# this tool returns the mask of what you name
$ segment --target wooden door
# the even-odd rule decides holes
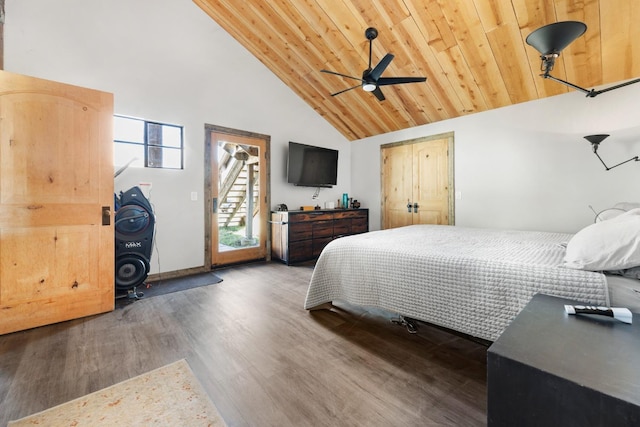
[[[413,184],[412,193],[414,206],[412,224],[449,224],[449,197],[448,144],[447,138],[412,144],[413,150]]]
[[[451,153],[453,140],[452,134],[431,138],[425,138],[381,147],[382,171],[382,229],[393,228],[413,224],[453,224],[452,206],[453,172]]]
[[[113,310],[114,304],[114,234],[112,217],[113,195],[113,96],[107,93],[0,71],[0,333],[6,333]]]
[[[209,232],[211,245],[208,249],[211,266],[219,266],[267,258],[267,243],[270,230],[268,226],[269,214],[268,192],[269,160],[269,144],[270,140],[269,136],[211,126],[206,145],[208,162],[206,170],[210,170],[208,199],[211,209],[208,214]]]
[[[412,212],[407,206],[412,205],[413,179],[413,146],[408,144],[406,145],[398,145],[390,147],[383,147],[381,150],[382,162],[382,175],[383,229],[394,228],[412,224],[413,219]]]

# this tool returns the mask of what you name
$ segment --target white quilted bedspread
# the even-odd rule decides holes
[[[328,302],[341,301],[357,305],[374,307],[438,325],[494,342],[506,327],[537,292],[600,305],[609,305],[606,279],[603,274],[560,267],[565,251],[561,243],[569,241],[571,234],[480,229],[449,226],[414,225],[345,237],[332,241],[324,250],[318,260],[311,279],[304,307],[310,309]]]

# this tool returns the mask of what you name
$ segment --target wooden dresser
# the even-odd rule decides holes
[[[272,258],[281,260],[287,264],[311,260],[317,258],[325,246],[331,241],[339,237],[367,232],[369,219],[368,209],[333,209],[328,210],[272,212],[271,220],[272,226]]]

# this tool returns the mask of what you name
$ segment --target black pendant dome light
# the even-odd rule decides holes
[[[584,23],[577,21],[562,21],[541,27],[534,31],[526,38],[526,42],[540,52],[542,61],[541,68],[543,72],[540,76],[546,79],[550,79],[582,92],[588,97],[594,97],[602,93],[606,92],[632,84],[640,82],[640,78],[597,91],[593,89],[589,90],[550,75],[556,60],[559,56],[561,51],[586,31],[587,27]]]
[[[602,158],[600,156],[597,151],[601,142],[605,139],[611,135],[605,134],[596,134],[594,135],[590,135],[583,137],[591,143],[594,154],[595,154],[604,166],[607,171],[621,165],[631,161],[640,161],[638,156],[633,157],[627,160],[610,167],[606,165]]]

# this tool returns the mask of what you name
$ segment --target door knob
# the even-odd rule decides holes
[[[110,225],[111,221],[111,210],[110,206],[103,206],[102,209],[102,226],[106,226]]]
[[[418,211],[419,206],[417,202],[413,204],[414,213],[417,213]]]
[[[408,199],[407,210],[408,208],[408,213],[411,213],[412,206],[409,200]]]

